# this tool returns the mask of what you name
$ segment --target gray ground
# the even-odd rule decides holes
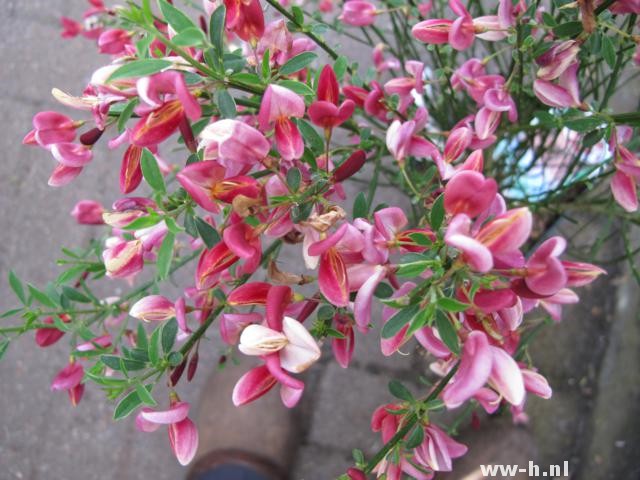
[[[486,436],[466,432],[463,438],[472,446],[472,452],[452,478],[479,478],[476,470],[480,463],[537,461],[542,465],[570,460],[574,479],[631,479],[640,476],[639,376],[640,338],[637,319],[638,290],[622,268],[582,293],[585,303],[569,312],[564,322],[543,334],[537,348],[537,363],[550,380],[556,393],[551,401],[530,401],[531,426],[512,428],[507,420],[482,421],[491,432]],[[45,184],[54,162],[41,150],[21,146],[20,141],[29,128],[34,112],[58,107],[48,93],[53,86],[78,94],[94,68],[102,62],[85,40],[59,40],[58,15],[78,16],[84,2],[57,0],[3,1],[0,28],[2,135],[3,159],[0,178],[0,277],[0,311],[14,304],[4,279],[9,268],[35,284],[43,284],[58,273],[54,263],[60,245],[80,245],[92,235],[91,228],[77,227],[68,213],[78,199],[91,198],[110,204],[116,196],[118,153],[110,153],[98,147],[95,160],[71,188],[51,189]],[[174,461],[163,433],[144,435],[135,430],[131,421],[111,422],[112,408],[97,390],[89,389],[79,407],[71,409],[64,394],[50,394],[48,387],[51,378],[66,361],[63,342],[47,350],[35,349],[31,336],[14,342],[0,367],[0,480],[19,479],[39,480],[116,479],[181,479],[185,471]],[[385,385],[389,377],[412,380],[427,367],[420,355],[400,356],[385,360],[380,354],[374,333],[358,343],[354,368],[344,371],[326,356],[307,378],[308,390],[296,417],[299,433],[297,458],[293,479],[324,480],[336,477],[349,464],[350,450],[357,447],[371,452],[381,445],[368,428],[371,410],[389,400]],[[214,370],[215,350],[203,353],[202,377],[186,390],[185,399],[194,402],[207,376],[205,369]]]

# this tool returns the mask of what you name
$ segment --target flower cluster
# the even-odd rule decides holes
[[[359,457],[347,477],[361,480],[371,473],[393,480],[405,475],[421,480],[452,469],[452,460],[467,452],[431,415],[433,410],[478,406],[491,415],[504,405],[517,421],[524,421],[527,393],[549,399],[552,389],[526,353],[531,329],[543,325],[547,317],[560,322],[563,306],[579,301],[575,290],[606,272],[593,264],[564,258],[567,241],[559,235],[542,240],[532,212],[543,210],[570,187],[609,178],[615,201],[627,212],[636,212],[640,163],[632,133],[637,114],[612,114],[606,108],[622,66],[633,54],[637,2],[622,0],[577,8],[571,4],[548,11],[535,2],[502,0],[488,13],[457,0],[444,5],[347,0],[332,28],[371,48],[373,66],[366,74],[324,40],[327,24],[306,17],[302,8],[273,0],[204,0],[199,21],[165,0],[106,7],[101,0],[92,0],[82,23],[63,17],[63,38],[82,36],[95,40],[100,53],[110,56],[78,97],[54,89],[57,101],[90,119],[79,120],[51,110],[37,113],[23,143],[48,150],[56,162],[48,184],[68,185],[95,161],[93,147],[102,139],[123,153],[119,171],[105,181],[117,184],[122,195],[108,208],[92,200],[80,200],[71,213],[80,224],[102,227],[104,237],[85,251],[65,250],[65,272],[44,292],[10,274],[10,284],[24,306],[11,312],[27,319],[20,333],[36,329],[36,344],[45,348],[71,332],[71,360],[54,379],[51,390],[66,390],[75,406],[88,383],[96,383],[117,399],[116,420],[137,411],[136,426],[145,433],[167,424],[171,447],[182,465],[193,459],[198,443],[197,430],[177,392],[185,372],[188,382],[197,374],[200,341],[217,321],[225,358],[240,354],[261,359],[238,380],[231,401],[240,407],[277,388],[286,407],[298,404],[305,388],[302,373],[316,364],[328,342],[338,364],[347,369],[361,335],[379,335],[382,354],[392,356],[414,338],[431,359],[435,384],[418,397],[394,380],[389,387],[399,400],[373,412],[372,430],[381,433],[384,448],[368,462]],[[583,147],[573,161],[558,154],[556,176],[544,186],[552,192],[540,202],[513,192],[561,141]],[[603,90],[582,79],[597,37],[613,76]],[[376,203],[376,189],[383,179],[407,194],[412,210]],[[103,276],[124,280],[130,289],[118,297],[99,299],[93,292],[94,281]],[[185,265],[194,277],[175,299],[161,294],[161,283]],[[292,245],[301,270],[284,272],[277,258],[285,245]],[[168,410],[159,410],[152,392],[162,377],[170,387]],[[367,189],[348,199],[347,181],[365,181]],[[177,141],[185,153],[178,165],[165,160]],[[331,15],[333,2],[321,1],[318,10]],[[372,314],[374,301],[383,303],[381,319]],[[594,169],[586,150],[603,158]],[[395,43],[383,35],[391,28]],[[275,15],[264,15],[267,3]]]

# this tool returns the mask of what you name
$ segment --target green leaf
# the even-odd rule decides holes
[[[391,380],[388,385],[389,392],[395,397],[408,402],[413,402],[414,398],[410,391],[400,382],[397,380]]]
[[[158,4],[164,18],[173,29],[178,33],[189,28],[197,28],[191,19],[181,11],[169,3],[165,0],[158,0]]]
[[[316,93],[307,85],[301,82],[288,79],[278,81],[278,85],[287,88],[292,91],[300,95],[307,96],[312,96]]]
[[[137,327],[136,344],[137,348],[142,349],[148,352],[148,340],[147,336],[146,331],[142,322],[139,322]],[[147,356],[148,359],[148,353]]]
[[[169,364],[173,367],[175,367],[179,365],[183,362],[184,359],[183,354],[177,351],[174,351],[169,354],[168,359]]]
[[[171,266],[173,258],[174,250],[175,234],[168,232],[163,240],[158,253],[156,264],[156,276],[159,280],[163,280],[168,276]]]
[[[376,288],[374,292],[374,297],[383,299],[391,297],[393,294],[393,289],[389,284],[385,283],[380,283]]]
[[[317,154],[323,153],[324,149],[324,142],[321,136],[317,132],[313,126],[306,121],[302,119],[298,119],[297,124],[304,139],[306,144]]]
[[[382,338],[390,338],[397,334],[401,329],[413,319],[420,309],[420,306],[416,304],[404,308],[400,310],[392,317],[389,320],[384,326],[381,333]]]
[[[137,408],[142,405],[142,401],[139,396],[137,391],[133,390],[128,394],[119,402],[114,411],[113,420],[119,420],[128,416]]]
[[[601,126],[604,122],[602,119],[596,116],[590,116],[588,117],[584,117],[564,120],[564,125],[568,128],[575,131],[580,132],[588,132],[593,130]]]
[[[208,249],[214,248],[213,247],[220,242],[220,236],[216,229],[210,224],[199,217],[195,217],[195,225],[199,235],[202,239]]]
[[[420,424],[415,427],[405,444],[405,448],[409,449],[413,449],[417,447],[423,443],[424,439],[424,428]]]
[[[293,192],[297,192],[300,186],[301,180],[301,171],[297,168],[293,167],[287,171],[286,177],[287,183],[290,188]]]
[[[18,309],[13,309],[6,311],[1,314],[0,315],[0,319],[14,316],[23,311],[23,308],[16,308]]]
[[[304,14],[302,10],[299,6],[292,6],[292,11],[295,21],[298,25],[300,25],[304,24]]]
[[[43,292],[32,285],[28,283],[28,289],[32,298],[44,306],[50,307],[51,308],[56,309],[58,306],[52,299]]]
[[[316,53],[310,52],[304,52],[292,58],[288,61],[280,68],[279,73],[282,75],[289,75],[298,72],[306,67],[314,61],[317,57]]]
[[[126,230],[136,230],[150,227],[155,225],[159,223],[162,219],[162,217],[154,213],[146,216],[139,217],[134,220],[129,224],[122,228]]]
[[[271,54],[269,50],[270,49],[266,49],[263,55],[260,73],[261,73],[262,79],[266,82],[270,81],[271,73],[271,69],[270,62]]]
[[[165,193],[166,189],[165,182],[157,162],[154,156],[149,150],[145,148],[142,153],[140,162],[143,175],[146,181],[153,190],[160,193]]]
[[[149,339],[148,350],[148,354],[150,362],[155,366],[158,366],[162,357],[160,351],[160,337],[162,328],[159,325],[152,333]]]
[[[165,323],[162,327],[161,341],[163,352],[166,354],[170,353],[173,346],[175,342],[178,329],[178,324],[176,319],[172,318]]]
[[[143,386],[141,383],[135,383],[135,390],[142,404],[152,406],[156,406],[157,404],[150,392],[152,385]]]
[[[121,358],[115,355],[100,355],[100,359],[102,363],[111,369],[117,371],[122,371],[123,367],[121,362]]]
[[[581,21],[570,21],[572,22],[567,22],[560,25],[554,28],[553,27],[553,31],[557,36],[562,37],[573,37],[579,35],[583,31],[583,27]]]
[[[226,8],[224,4],[222,4],[212,13],[209,26],[209,33],[211,42],[219,58],[222,58],[224,50],[224,37],[226,17]]]
[[[61,273],[57,278],[56,282],[59,286],[75,279],[84,272],[86,268],[85,265],[75,265]]]
[[[347,58],[344,56],[339,56],[334,63],[333,69],[339,82],[341,82],[347,70],[348,62]]]
[[[191,28],[187,28],[182,31],[172,38],[173,43],[179,46],[198,46],[202,45],[206,41],[204,32],[198,28],[193,27]]]
[[[171,67],[172,62],[160,59],[146,59],[142,60],[130,61],[114,71],[107,80],[107,83],[120,79],[148,76],[154,74]]]
[[[438,306],[444,310],[455,313],[464,311],[468,309],[471,305],[464,303],[452,298],[446,297],[442,297],[437,300]]]
[[[616,60],[616,53],[614,45],[612,40],[608,37],[603,35],[601,39],[601,48],[600,52],[602,56],[611,69],[615,68]]]
[[[432,318],[435,308],[433,304],[429,304],[426,308],[421,309],[412,321],[409,328],[406,333],[406,337],[411,337],[414,333],[422,328],[428,324]]]
[[[82,303],[91,303],[91,299],[84,294],[75,289],[65,285],[62,288],[63,295],[72,301]]]
[[[223,118],[227,118],[232,119],[236,117],[237,113],[237,109],[235,101],[231,95],[229,94],[227,90],[218,90],[216,94],[216,100],[218,108]]]
[[[451,322],[443,312],[439,310],[436,313],[435,324],[440,337],[443,342],[451,351],[457,355],[460,353],[458,336]]]
[[[1,361],[5,354],[8,349],[10,341],[5,339],[1,342],[0,343],[0,359]]]
[[[231,75],[230,79],[236,82],[243,83],[249,85],[262,85],[262,82],[259,76],[253,73],[244,72],[240,72],[235,74]]]
[[[444,205],[444,194],[441,194],[436,200],[433,205],[430,214],[430,224],[433,230],[436,231],[440,228],[444,219],[445,214]]]
[[[138,99],[134,98],[128,102],[122,111],[118,119],[117,125],[118,131],[120,134],[125,130],[126,124],[133,114],[134,110],[138,103]]]
[[[353,210],[353,219],[360,218],[367,218],[368,214],[368,205],[366,195],[362,190],[357,195],[354,201]]]
[[[22,283],[15,273],[15,272],[11,270],[8,275],[9,284],[12,290],[18,299],[25,305],[27,300]]]

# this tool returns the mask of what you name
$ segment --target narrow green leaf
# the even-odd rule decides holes
[[[419,424],[414,429],[407,440],[405,444],[405,448],[409,449],[413,449],[417,447],[423,443],[424,439],[424,430],[423,426]]]
[[[315,93],[310,87],[303,83],[295,80],[285,79],[287,80],[282,80],[278,82],[278,85],[282,86],[300,95],[307,96],[314,96]]]
[[[374,297],[383,299],[391,297],[393,294],[393,289],[389,284],[385,283],[380,283],[376,288],[374,292]]]
[[[220,236],[216,229],[210,224],[199,217],[195,217],[195,224],[197,231],[199,235],[202,239],[208,249],[214,248],[213,247],[220,242]]]
[[[445,314],[439,310],[436,313],[435,324],[440,337],[443,342],[451,351],[457,355],[460,353],[458,336],[452,324]]]
[[[133,390],[128,394],[119,402],[114,411],[113,420],[119,420],[128,416],[137,408],[141,406],[142,402],[136,390]]]
[[[292,58],[288,61],[280,68],[279,73],[282,75],[289,75],[300,71],[305,68],[309,65],[317,58],[317,54],[310,52],[304,52],[299,54]]]
[[[147,351],[147,359],[148,357],[148,340],[147,336],[146,331],[142,322],[139,322],[137,327],[136,344],[137,348]]]
[[[389,320],[384,326],[381,333],[382,338],[390,338],[397,334],[401,329],[413,319],[420,309],[420,306],[416,304],[404,308],[400,310],[392,317]]]
[[[304,120],[298,118],[297,124],[304,139],[306,144],[317,154],[323,153],[324,149],[324,142],[322,138],[311,124]]]
[[[168,232],[163,240],[158,253],[156,265],[156,276],[159,280],[163,280],[168,276],[173,258],[174,250],[175,234]]]
[[[18,299],[25,305],[27,300],[22,283],[13,270],[10,270],[8,276],[9,284],[12,290]]]
[[[441,194],[436,200],[433,205],[430,214],[430,224],[433,230],[436,231],[440,228],[444,219],[445,214],[444,205],[444,194]]]
[[[616,53],[614,45],[612,40],[607,36],[603,35],[601,39],[601,48],[600,52],[602,56],[611,69],[615,68],[616,60]]]
[[[162,357],[160,351],[160,337],[162,328],[159,325],[152,333],[149,339],[148,346],[148,354],[150,362],[155,366],[158,366]]]
[[[138,99],[134,98],[128,102],[119,116],[117,124],[118,132],[121,133],[125,130],[127,122],[133,116],[134,110],[138,103]]]
[[[147,76],[157,73],[168,68],[172,65],[172,62],[160,59],[145,59],[143,60],[137,60],[126,63],[114,71],[107,80],[107,83],[120,79]]]
[[[348,62],[347,58],[344,56],[339,56],[334,63],[333,69],[339,82],[341,82],[347,70]]]
[[[260,73],[261,73],[262,79],[266,82],[270,81],[271,73],[271,69],[270,62],[271,54],[269,49],[266,49],[263,55]]]
[[[140,162],[143,175],[146,181],[153,190],[157,192],[164,193],[166,192],[165,182],[157,162],[154,156],[149,150],[145,148],[142,153]]]
[[[301,171],[297,168],[293,167],[287,171],[286,177],[287,183],[293,192],[297,192],[300,186],[301,180]]]
[[[397,380],[391,380],[388,385],[389,392],[395,397],[408,402],[413,402],[414,398],[410,391],[400,382]]]
[[[162,327],[161,341],[163,352],[166,354],[170,353],[176,340],[176,336],[178,331],[178,326],[177,321],[174,317],[165,323]]]
[[[121,358],[115,355],[100,355],[100,359],[102,363],[111,369],[117,371],[123,371],[123,366],[121,362]]]
[[[152,406],[156,406],[157,404],[150,392],[152,385],[143,386],[141,383],[135,383],[135,390],[142,404]]]
[[[210,19],[209,30],[210,39],[214,49],[221,60],[224,52],[224,36],[226,17],[226,8],[224,4],[222,4],[213,12]]]
[[[468,309],[471,305],[459,301],[453,298],[446,297],[442,297],[437,300],[438,306],[444,310],[455,313],[464,311]]]
[[[227,90],[218,90],[216,94],[216,100],[218,108],[223,118],[227,118],[232,119],[236,117],[237,113],[237,109],[235,101],[232,97]]]
[[[172,40],[176,45],[181,46],[200,46],[206,41],[204,32],[198,28],[191,27],[183,30],[175,36]]]
[[[184,357],[181,352],[176,351],[169,353],[168,360],[169,364],[173,367],[176,367],[182,363],[184,359]]]
[[[560,37],[571,37],[576,36],[583,31],[583,27],[581,21],[570,21],[572,22],[567,22],[557,26],[553,28],[553,32]]]
[[[50,297],[43,292],[32,285],[28,283],[28,289],[32,298],[44,306],[55,309],[59,306],[53,301]]]
[[[158,0],[158,4],[164,18],[173,29],[178,33],[179,33],[188,28],[197,28],[191,19],[180,10],[170,4],[165,0]]]
[[[367,218],[368,214],[368,206],[367,199],[365,193],[361,191],[357,195],[354,201],[353,210],[353,219],[360,218]]]
[[[1,361],[5,354],[8,349],[10,341],[8,340],[2,340],[4,341],[0,342],[0,359]]]
[[[64,285],[62,288],[63,295],[72,301],[82,303],[91,303],[91,299],[84,294],[74,288]]]
[[[586,117],[568,119],[564,120],[564,126],[572,130],[579,132],[588,132],[593,130],[599,127],[604,123],[602,119],[596,116],[590,116]]]

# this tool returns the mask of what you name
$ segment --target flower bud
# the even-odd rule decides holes
[[[103,217],[104,208],[99,202],[88,200],[82,200],[76,204],[70,214],[76,219],[77,223],[87,225],[100,225],[104,224]]]
[[[130,309],[129,314],[133,317],[146,322],[155,321],[162,321],[167,320],[176,316],[175,304],[162,295],[151,295],[143,298],[136,302]]]

